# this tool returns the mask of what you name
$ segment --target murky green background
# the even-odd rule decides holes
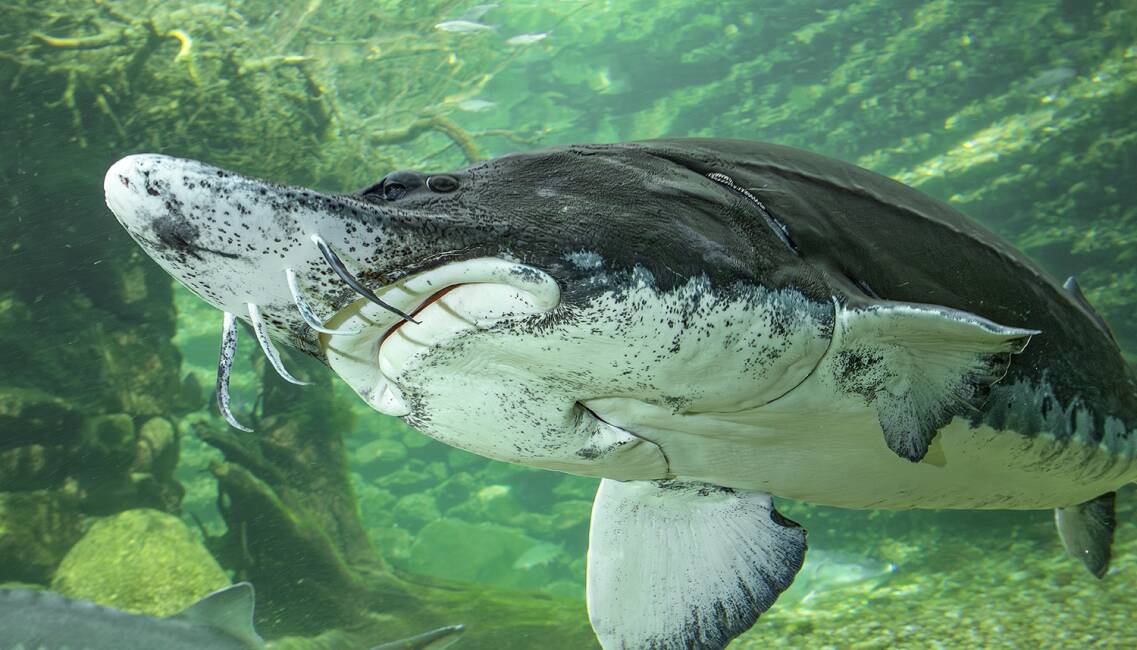
[[[933,1],[647,0],[499,2],[476,20],[492,29],[449,33],[435,25],[479,10],[474,2],[298,1],[171,2],[32,0],[0,3],[0,582],[39,585],[135,611],[166,615],[230,580],[251,579],[258,590],[258,629],[281,647],[359,648],[440,625],[465,622],[469,631],[458,648],[594,648],[583,605],[584,554],[594,481],[497,463],[440,445],[363,406],[324,369],[292,356],[316,387],[300,390],[280,384],[251,345],[242,349],[234,382],[235,409],[258,433],[238,436],[218,419],[211,401],[221,315],[180,289],[136,248],[101,201],[102,172],[119,156],[144,150],[193,157],[252,174],[333,191],[358,189],[396,168],[453,169],[476,159],[557,143],[685,136],[745,137],[804,147],[886,173],[947,201],[1007,237],[1061,278],[1074,273],[1135,363],[1137,348],[1137,4],[1134,0]],[[798,587],[731,648],[1137,648],[1137,533],[1130,493],[1122,493],[1113,571],[1100,583],[1064,555],[1048,512],[850,512],[783,503],[781,510],[807,527],[815,565]]]

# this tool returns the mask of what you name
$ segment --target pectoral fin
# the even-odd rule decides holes
[[[824,380],[831,382],[838,394],[857,395],[876,410],[887,446],[898,455],[915,463],[923,459],[936,432],[956,415],[964,415],[982,406],[992,385],[1004,377],[1013,355],[1022,351],[1037,331],[1003,326],[969,313],[938,306],[907,303],[880,302],[857,308],[845,308],[839,315],[830,356],[823,364]]]
[[[1104,576],[1108,570],[1111,557],[1111,546],[1116,523],[1115,512],[1115,492],[1109,492],[1087,502],[1067,508],[1056,508],[1055,513],[1056,523],[1061,541],[1069,554],[1080,560],[1094,576],[1100,578]]]
[[[588,555],[587,597],[590,620],[605,650],[717,650],[754,624],[791,582],[804,561],[806,531],[774,510],[769,494],[737,491],[705,484],[672,481],[624,482],[603,479],[594,504]]]

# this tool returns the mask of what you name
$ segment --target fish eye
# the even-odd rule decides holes
[[[382,190],[386,179],[383,179],[378,182],[358,192],[359,195],[364,197],[381,195]]]
[[[428,177],[426,183],[428,188],[432,191],[442,193],[452,192],[458,188],[458,180],[452,176],[446,175],[436,175]]]
[[[401,199],[424,185],[424,178],[421,173],[409,171],[397,171],[389,174],[376,185],[368,190],[375,189],[372,193],[382,197],[385,201],[393,201]]]
[[[406,186],[400,183],[394,182],[383,184],[382,193],[384,198],[390,201],[397,200],[405,196],[407,192]]]

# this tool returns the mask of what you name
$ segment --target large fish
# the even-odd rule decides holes
[[[0,650],[264,650],[268,647],[253,628],[254,592],[251,583],[241,582],[214,592],[172,617],[160,618],[104,607],[88,601],[68,598],[52,592],[26,589],[0,589]],[[464,632],[464,625],[455,625],[436,629],[411,637],[375,646],[370,650],[441,650],[454,644]]]
[[[446,443],[495,459],[603,478],[595,501],[588,558],[588,606],[593,626],[605,648],[720,648],[755,622],[792,580],[806,553],[805,531],[775,511],[771,496],[856,508],[966,508],[1055,509],[1062,542],[1096,575],[1105,574],[1112,535],[1114,490],[1136,478],[1137,385],[1109,331],[1072,282],[1060,286],[1010,245],[945,205],[901,184],[848,164],[781,146],[729,140],[664,140],[622,144],[566,146],[505,156],[448,173],[397,171],[357,193],[333,194],[275,185],[196,162],[154,155],[127,156],[107,171],[106,202],[136,241],[170,274],[226,314],[218,386],[222,413],[238,427],[226,403],[239,317],[249,322],[270,362],[288,380],[273,339],[322,359],[372,407]]]
[[[51,592],[20,589],[0,589],[0,650],[260,650],[266,646],[253,629],[254,593],[250,583],[239,583],[213,593],[173,617],[159,618],[103,607],[87,601],[73,600]]]

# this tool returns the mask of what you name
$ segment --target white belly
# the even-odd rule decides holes
[[[742,489],[765,491],[777,496],[831,506],[862,508],[957,508],[1042,509],[1081,503],[1137,479],[1132,453],[1119,455],[1074,439],[1063,444],[1046,435],[1031,438],[986,427],[972,428],[966,419],[956,418],[937,435],[927,456],[917,464],[901,458],[887,447],[874,411],[808,397],[808,392],[795,391],[784,398],[760,408],[737,413],[681,415],[641,402],[617,398],[592,400],[585,404],[604,420],[660,445],[669,462],[670,471],[677,477]]]

